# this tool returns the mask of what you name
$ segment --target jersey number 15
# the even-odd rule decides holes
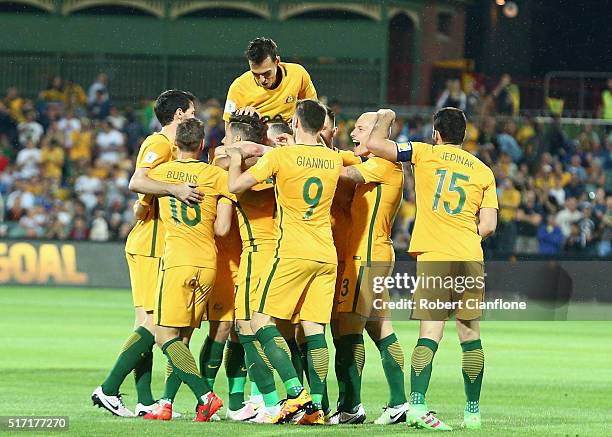
[[[450,215],[455,215],[461,213],[466,200],[466,194],[464,189],[456,184],[458,180],[468,182],[469,180],[469,176],[454,172],[451,175],[450,183],[447,191],[450,193],[455,192],[459,193],[459,202],[455,208],[451,208],[450,202],[446,201],[443,202],[443,206],[446,213]],[[447,176],[447,169],[436,169],[436,175],[439,179],[433,203],[432,210],[437,212],[445,180]]]

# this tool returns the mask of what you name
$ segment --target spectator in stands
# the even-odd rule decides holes
[[[92,222],[91,229],[89,237],[92,241],[109,241],[109,227],[104,216],[104,210],[100,209],[96,209],[94,213],[94,218]]]
[[[58,181],[62,179],[63,167],[65,160],[65,153],[59,142],[54,138],[49,140],[45,139],[41,148],[41,161],[43,168],[43,176],[50,179]]]
[[[77,113],[84,115],[83,108],[85,108],[87,104],[87,97],[81,85],[78,84],[69,79],[67,79],[64,84],[64,100],[65,110]]]
[[[612,255],[612,196],[608,196],[606,200],[606,212],[601,218],[600,224],[601,240],[598,246],[598,255],[601,257],[606,257]]]
[[[521,193],[515,187],[511,179],[504,179],[499,196],[499,227],[496,233],[496,240],[500,251],[504,253],[510,253],[514,250],[517,233],[517,226],[516,222],[518,209],[521,201]]]
[[[70,232],[69,238],[72,240],[87,240],[89,236],[89,230],[86,223],[85,219],[82,217],[75,217],[74,223]]]
[[[90,117],[96,120],[103,120],[107,118],[110,114],[110,103],[108,99],[105,95],[102,90],[98,89],[95,94],[94,99],[89,105],[88,109]]]
[[[556,223],[556,217],[552,214],[547,215],[547,222],[540,225],[538,229],[539,255],[557,255],[561,253],[563,246],[564,237],[560,227]]]
[[[109,101],[109,93],[107,88],[108,82],[108,76],[104,73],[99,73],[96,79],[88,89],[87,103],[90,105],[100,101]]]
[[[113,127],[109,119],[102,121],[101,126],[102,130],[96,135],[96,150],[98,155],[101,160],[107,163],[114,164],[118,163],[121,157],[125,140],[124,135],[118,130]]]
[[[527,191],[525,201],[518,208],[516,217],[517,225],[517,237],[515,247],[515,251],[519,253],[533,254],[538,252],[537,230],[544,216],[544,210],[542,206],[537,203],[537,197],[535,192],[531,190]]]
[[[497,136],[497,142],[500,151],[507,154],[511,157],[513,162],[517,163],[520,162],[523,156],[523,151],[518,143],[515,138],[516,130],[516,124],[512,121],[507,121],[504,126],[504,131]]]
[[[50,78],[46,89],[40,92],[39,99],[45,102],[55,102],[60,103],[63,105],[65,101],[64,84],[62,78],[59,76],[55,76]]]
[[[17,87],[12,86],[7,89],[6,95],[3,101],[7,108],[10,116],[16,123],[20,123],[26,120],[23,111],[24,103],[25,103],[24,99],[20,96]]]
[[[44,133],[44,129],[42,125],[36,120],[36,113],[33,111],[28,111],[25,115],[25,120],[17,125],[17,130],[19,137],[19,142],[22,147],[26,145],[27,141],[30,140],[36,145],[40,142],[40,140]]]
[[[471,79],[466,82],[465,91],[466,99],[466,103],[465,112],[468,119],[471,119],[479,115],[480,115],[481,105],[481,98],[480,94],[476,88],[476,81],[473,79]]]
[[[601,95],[602,104],[601,109],[601,113],[600,117],[607,121],[612,121],[612,78],[609,78],[607,81],[606,87]]]
[[[57,129],[62,132],[64,137],[63,144],[68,148],[72,147],[73,137],[73,133],[81,131],[81,121],[75,114],[74,110],[67,110],[65,114],[57,123]]]
[[[42,161],[42,155],[41,150],[37,147],[32,139],[28,139],[25,144],[25,148],[21,149],[18,153],[16,159],[17,168],[21,178],[27,179],[39,174],[39,165]]]
[[[445,90],[443,92],[440,96],[436,104],[436,110],[445,107],[452,107],[464,110],[466,109],[466,95],[461,88],[461,84],[459,79],[451,79],[447,81]]]
[[[126,140],[127,153],[131,156],[136,155],[146,135],[145,130],[141,122],[136,115],[135,111],[131,108],[126,108],[126,123],[124,129]]]
[[[492,94],[495,99],[497,113],[501,115],[518,115],[519,109],[520,96],[518,87],[513,83],[509,74],[503,74],[499,83],[492,93]]]
[[[582,218],[582,214],[577,208],[577,201],[575,197],[568,197],[565,203],[565,208],[558,213],[556,217],[556,222],[560,227],[564,236],[566,239],[570,237],[571,229],[572,225],[578,223]]]
[[[126,121],[126,117],[121,114],[116,106],[111,105],[109,109],[109,115],[106,120],[110,123],[112,127],[118,131],[123,131],[125,127]]]
[[[580,244],[582,248],[586,251],[590,253],[593,248],[593,243],[595,228],[595,223],[592,218],[592,208],[589,203],[585,203],[582,211],[583,217],[578,223],[580,231]]]

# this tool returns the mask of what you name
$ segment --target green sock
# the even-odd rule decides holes
[[[252,382],[251,395],[262,394],[266,407],[271,407],[277,404],[279,400],[272,371],[273,368],[263,350],[260,344],[256,339],[255,335],[245,335],[239,334],[239,339],[244,349],[246,358],[246,362],[249,376]],[[253,390],[256,389],[257,393]]]
[[[465,411],[471,413],[479,413],[479,400],[484,370],[484,356],[481,341],[481,339],[461,343],[462,351],[462,371],[466,396],[467,399]]]
[[[303,384],[304,378],[304,374],[306,367],[303,366],[302,355],[302,350],[298,345],[296,340],[293,338],[286,341],[289,348],[291,356],[291,360],[296,372],[299,381]]]
[[[188,385],[196,397],[198,403],[203,404],[202,397],[212,390],[206,381],[198,371],[195,360],[188,347],[182,342],[180,336],[165,343],[162,347],[162,352],[167,356],[175,374],[179,377],[181,381]]]
[[[310,394],[314,404],[317,408],[322,409],[322,402],[325,390],[325,382],[327,377],[329,362],[329,353],[324,334],[318,334],[310,336],[306,336],[308,365],[307,371],[309,376],[308,380],[310,385]]]
[[[410,402],[412,405],[419,404],[425,404],[425,395],[427,391],[432,371],[432,362],[438,347],[438,343],[431,339],[427,338],[419,338],[416,345],[411,358],[411,389]]]
[[[114,365],[106,379],[102,384],[102,390],[107,395],[117,395],[119,392],[119,388],[129,373],[133,371],[146,353],[152,350],[155,340],[153,335],[147,330],[144,327],[140,326],[130,335],[124,344]]]
[[[141,359],[137,364],[133,372],[135,380],[138,402],[144,405],[151,405],[155,403],[155,399],[153,397],[151,389],[151,384],[153,360],[153,353],[151,348],[151,350],[143,354]]]
[[[343,349],[343,361],[346,369],[345,372],[345,392],[343,402],[340,407],[340,411],[350,412],[354,412],[361,402],[361,391],[362,373],[365,360],[365,352],[363,335],[359,334],[349,334],[341,337],[340,341],[344,342]]]
[[[171,403],[173,403],[177,393],[182,383],[181,379],[177,375],[173,370],[171,363],[167,360],[166,369],[166,375],[164,393],[162,399],[169,401]]]
[[[345,342],[340,339],[342,338],[334,338],[333,340],[335,347],[334,368],[337,382],[338,386],[338,399],[337,401],[338,405],[342,405],[344,403],[346,382],[346,377],[345,348]]]
[[[202,346],[199,357],[200,371],[202,375],[207,381],[208,385],[213,389],[215,380],[223,359],[223,354],[225,343],[216,342],[208,336],[207,336],[203,345]]]
[[[289,397],[295,397],[303,390],[303,386],[299,380],[290,358],[290,352],[287,344],[276,327],[269,325],[257,330],[256,337],[262,346],[265,353],[273,367],[276,369],[284,384]]]
[[[228,340],[225,352],[225,367],[228,380],[229,402],[228,409],[235,411],[243,407],[244,397],[244,388],[246,381],[246,377],[247,371],[245,367],[245,355],[244,350],[241,344],[232,342]]]
[[[407,402],[404,383],[404,353],[402,348],[397,339],[394,333],[376,343],[381,355],[383,368],[390,392],[390,396],[388,406],[394,407],[403,404]]]
[[[258,387],[256,382],[249,377],[250,381],[251,379],[251,384],[250,395],[253,396],[262,396],[262,394]],[[248,368],[248,359],[245,353],[245,362],[247,365],[247,370]]]

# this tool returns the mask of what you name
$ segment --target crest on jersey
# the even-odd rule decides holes
[[[295,101],[295,97],[294,96],[290,96],[286,99],[286,103],[293,103]]]
[[[149,152],[144,156],[143,163],[150,164],[154,162],[158,157],[159,155],[153,152]]]

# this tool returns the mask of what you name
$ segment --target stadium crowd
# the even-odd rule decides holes
[[[101,73],[86,91],[80,85],[58,77],[53,78],[35,100],[22,97],[14,86],[8,89],[0,102],[0,237],[108,241],[124,241],[133,224],[132,197],[128,187],[134,160],[143,138],[160,127],[153,113],[153,101],[143,99],[137,107],[116,108],[109,93],[107,76]],[[473,117],[469,123],[464,148],[478,156],[493,169],[497,182],[500,207],[498,232],[487,243],[487,250],[505,254],[580,255],[605,257],[612,255],[612,134],[606,135],[588,124],[571,134],[558,121],[545,125],[534,120],[512,117],[511,82],[504,78],[487,101],[471,88],[465,94],[453,81],[438,101],[438,106],[463,106]],[[407,248],[415,216],[415,199],[412,179],[408,176],[402,206],[393,232],[396,248]],[[430,119],[426,116],[395,120],[392,136],[396,141],[431,141]],[[211,98],[201,103],[199,116],[207,125],[207,147],[215,147],[223,138],[222,109],[218,100]],[[336,146],[343,149],[352,147],[349,134],[355,121],[344,114],[339,103],[329,102],[337,117],[338,133]],[[486,104],[489,108],[484,116],[478,107]],[[501,102],[496,112],[495,98]]]

